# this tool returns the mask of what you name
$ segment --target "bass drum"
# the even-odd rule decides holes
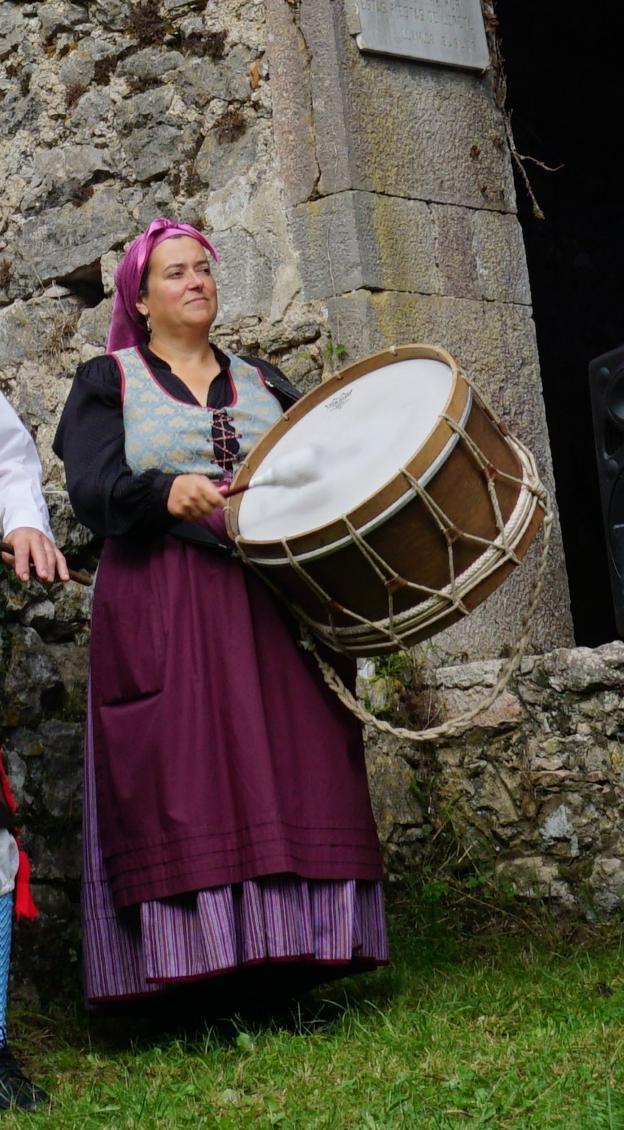
[[[338,651],[360,657],[387,653],[423,640],[459,620],[497,588],[525,554],[541,523],[543,493],[531,454],[492,416],[448,352],[435,346],[416,344],[392,348],[344,368],[298,401],[257,444],[237,474],[233,486],[245,486],[283,457],[311,444],[318,448],[320,478],[297,488],[263,486],[232,497],[226,514],[228,530],[244,560],[264,576],[319,639]]]

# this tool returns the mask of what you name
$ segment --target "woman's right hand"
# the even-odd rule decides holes
[[[194,473],[178,475],[174,480],[168,497],[167,508],[170,514],[174,517],[187,520],[198,520],[225,506],[225,500],[217,488],[205,475]]]

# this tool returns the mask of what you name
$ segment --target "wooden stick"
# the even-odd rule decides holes
[[[70,579],[85,586],[92,586],[92,577],[88,574],[68,568],[69,575]],[[13,557],[15,556],[13,548],[6,542],[0,541],[0,553],[5,553]],[[34,565],[31,563],[30,567],[33,572],[35,568]]]
[[[227,498],[237,495],[244,492],[249,489],[252,484],[248,482],[247,484],[233,488],[228,488],[227,490],[220,492],[222,493],[222,497]]]

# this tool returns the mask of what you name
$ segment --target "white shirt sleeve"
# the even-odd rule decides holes
[[[52,538],[47,509],[41,486],[41,465],[32,438],[5,397],[0,392],[0,529],[5,536],[19,527],[32,527]]]
[[[7,829],[1,828],[0,833],[0,897],[12,891],[15,885],[15,879],[19,866],[19,851],[15,839]]]

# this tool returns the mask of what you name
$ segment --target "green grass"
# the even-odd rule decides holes
[[[393,964],[384,970],[318,991],[270,1022],[239,1013],[180,1034],[150,1020],[86,1019],[79,1011],[13,1018],[15,1046],[36,1079],[48,1087],[54,1097],[48,1114],[2,1116],[1,1127],[92,1128],[260,1128],[279,1127],[283,1130],[389,1130],[403,1127],[436,1130],[475,1128],[590,1130],[624,1128],[624,959],[618,928],[599,929],[563,943],[553,923],[542,937],[528,931],[464,935],[450,928],[417,929],[406,912],[393,918]]]

